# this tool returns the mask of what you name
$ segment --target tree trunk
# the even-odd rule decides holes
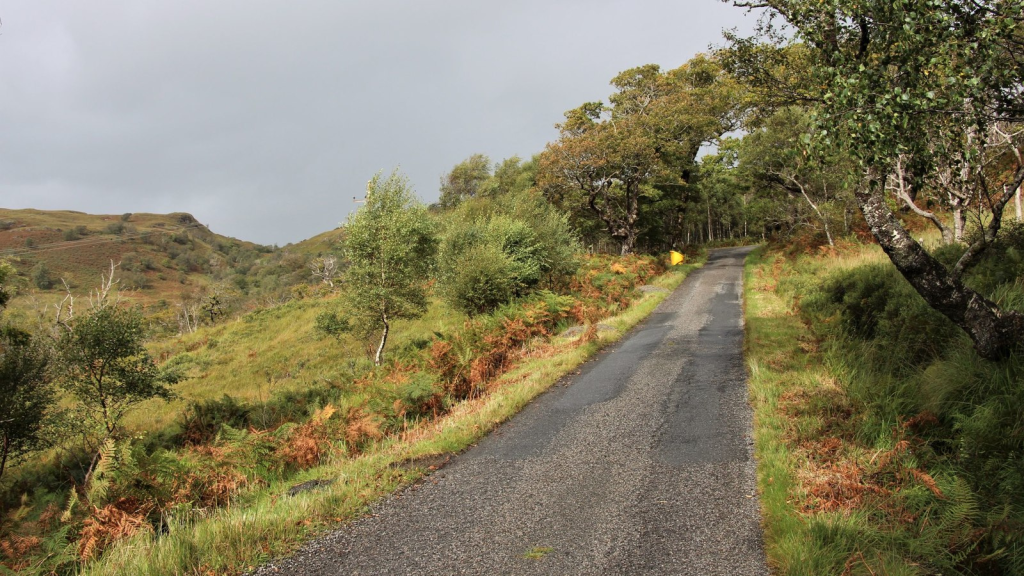
[[[1022,187],[1020,185],[1016,190],[1014,198],[1015,199],[1016,217],[1018,222],[1024,220],[1024,211],[1022,211],[1021,192]]]
[[[383,352],[389,332],[389,324],[386,314],[382,314],[383,330],[381,339],[375,357],[375,365],[378,366],[382,363]]]
[[[708,242],[710,242],[714,239],[712,227],[712,221],[710,207],[710,201],[708,201],[707,206],[707,220],[708,218],[707,234]]]
[[[965,217],[962,208],[956,208],[953,210],[954,226],[954,230],[953,234],[955,242],[963,242],[965,223]]]
[[[1006,358],[1024,334],[1024,316],[1014,311],[1003,311],[995,304],[967,287],[929,254],[910,236],[886,205],[882,194],[860,189],[856,194],[861,211],[874,236],[895,266],[927,303],[965,331],[971,339],[978,354],[987,359],[996,360]]]
[[[805,200],[816,214],[822,223],[829,245],[834,247],[834,243],[827,218],[823,214],[815,203],[813,202],[802,184],[794,178],[790,178],[798,188]]]
[[[6,464],[10,450],[10,439],[8,435],[4,434],[2,449],[2,453],[0,453],[0,477],[1,479],[5,470]]]
[[[620,255],[624,256],[632,254],[635,249],[636,237],[636,233],[634,229],[630,228],[625,231],[625,234],[622,241]]]

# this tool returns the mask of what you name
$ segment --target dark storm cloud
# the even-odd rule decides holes
[[[671,69],[720,40],[722,27],[751,27],[743,12],[714,0],[633,1],[258,2],[241,0],[208,2],[71,2],[37,1],[0,5],[0,206],[13,208],[72,209],[96,213],[189,211],[217,232],[263,243],[291,243],[335,227],[342,222],[374,172],[401,166],[424,201],[436,200],[438,177],[461,159],[479,151],[497,160],[516,154],[528,158],[556,136],[553,126],[568,108],[609,95],[608,79],[624,69],[652,61]]]

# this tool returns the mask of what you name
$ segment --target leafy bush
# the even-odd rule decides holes
[[[34,450],[43,444],[41,425],[45,411],[49,409],[54,400],[54,394],[47,375],[49,356],[46,348],[33,341],[29,334],[8,326],[0,325],[0,412],[3,416],[0,420],[0,478],[2,478],[7,464]]]
[[[351,324],[348,318],[341,315],[335,311],[326,311],[317,314],[314,326],[318,333],[333,337],[339,338],[343,335],[349,333],[352,329]]]
[[[38,288],[44,290],[50,289],[54,286],[55,282],[49,269],[44,263],[40,262],[33,267],[30,271],[30,277],[34,285]]]
[[[482,243],[458,253],[446,250],[447,244],[442,246],[442,289],[446,301],[455,308],[470,314],[486,313],[511,300],[517,293],[515,288],[517,283],[513,271],[515,264],[498,246]]]
[[[438,260],[438,278],[442,295],[454,307],[471,314],[485,313],[537,289],[565,285],[579,267],[579,243],[572,232],[565,217],[538,195],[522,193],[505,195],[495,199],[480,198],[465,202],[449,215],[449,222],[441,243]]]
[[[137,272],[127,271],[121,275],[121,284],[124,288],[131,289],[146,289],[152,286],[150,279],[144,274]]]
[[[81,238],[89,233],[87,229],[84,225],[80,225],[73,228],[66,230],[62,233],[62,236],[65,241],[72,241],[81,239]]]

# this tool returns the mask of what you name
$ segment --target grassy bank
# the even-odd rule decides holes
[[[749,256],[745,279],[747,338],[746,343],[767,548],[770,561],[779,574],[809,575],[837,574],[1024,574],[1024,515],[1019,498],[1024,472],[1021,462],[1024,410],[1020,356],[995,364],[976,357],[967,338],[922,302],[875,247],[847,245],[826,254],[790,256],[766,249]],[[1020,262],[1011,246],[1002,246],[968,279],[976,288],[1010,306],[1019,301],[1019,273],[1006,269]]]
[[[293,400],[277,402],[289,408],[302,400],[309,419],[274,423],[265,429],[251,426],[252,406],[205,399],[223,421],[204,442],[175,452],[149,450],[140,442],[128,452],[109,455],[113,471],[106,507],[84,509],[85,519],[60,525],[53,517],[64,505],[46,507],[42,501],[26,502],[26,522],[48,523],[58,531],[33,544],[32,553],[38,564],[18,567],[27,573],[47,571],[46,566],[59,566],[64,573],[105,574],[235,574],[288,551],[314,535],[360,514],[370,503],[419,478],[444,455],[463,450],[650,313],[667,294],[633,292],[628,270],[606,272],[609,262],[604,262],[575,289],[579,299],[546,294],[489,317],[455,322],[448,316],[449,334],[406,326],[390,367],[318,384],[317,341],[310,334],[310,346],[282,352],[269,335],[274,322],[313,315],[314,304],[299,302],[287,305],[296,308],[262,313],[258,331],[244,325],[192,335],[167,350],[168,362],[183,354],[198,377],[214,382],[217,374],[231,370],[217,359],[237,354],[250,341],[233,330],[248,330],[268,341],[266,356],[286,354],[267,366],[278,371],[288,369],[310,388],[281,391]],[[615,328],[611,331],[586,330],[576,337],[557,336],[573,318],[594,318]],[[170,494],[150,508],[124,510],[141,482],[150,498]],[[695,266],[687,265],[646,281],[674,289]],[[240,362],[261,365],[265,353],[258,351]],[[313,489],[290,496],[291,489],[304,483]],[[26,541],[10,537],[5,542],[12,548]],[[174,479],[161,484],[156,475]],[[602,309],[617,312],[609,318]]]

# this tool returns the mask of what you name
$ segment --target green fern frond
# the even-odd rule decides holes
[[[117,443],[113,438],[107,438],[99,450],[99,457],[89,479],[89,483],[86,489],[86,497],[89,504],[99,507],[107,496],[111,483],[110,474],[116,467]]]
[[[79,502],[78,491],[72,488],[68,502],[60,518],[61,522],[66,523],[71,520],[75,507]]]
[[[292,432],[298,425],[293,422],[289,422],[282,425],[275,430],[272,434],[274,438],[278,440],[282,440],[286,439],[291,436]]]

